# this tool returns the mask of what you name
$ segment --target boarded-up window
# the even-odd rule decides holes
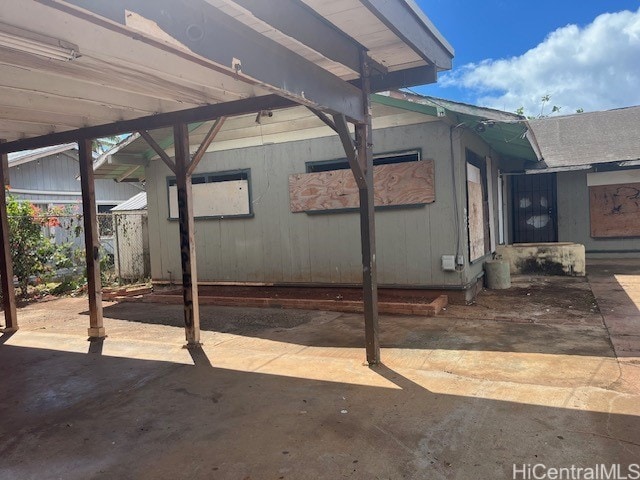
[[[312,212],[356,209],[359,205],[358,189],[352,171],[343,169],[338,169],[313,173],[290,175],[289,180],[290,206],[291,212]],[[380,165],[374,166],[374,202],[376,207],[395,206],[424,205],[435,201],[434,170],[433,160],[424,160]]]
[[[619,183],[629,179],[631,175],[626,172],[616,172],[614,175],[600,176],[600,174],[594,174],[588,178],[589,183],[591,236],[595,238],[624,237],[640,237],[640,183]],[[600,180],[617,183],[599,185]],[[606,172],[611,175],[615,172]]]
[[[248,171],[221,172],[195,175],[192,178],[192,192],[194,217],[207,217],[212,218],[243,216],[251,215],[249,175]],[[173,219],[178,218],[177,188],[175,178],[169,178],[168,183],[169,211],[169,217]]]

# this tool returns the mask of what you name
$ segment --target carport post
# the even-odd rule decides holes
[[[174,125],[174,140],[177,194],[179,217],[179,223],[183,295],[185,330],[187,346],[196,346],[200,344],[200,325],[195,242],[191,175],[188,171],[190,166],[189,133],[186,122]]]
[[[365,182],[359,186],[361,238],[363,277],[363,289],[366,353],[367,362],[371,365],[380,364],[380,350],[378,334],[378,303],[375,234],[373,156],[372,131],[372,120],[370,96],[370,66],[366,52],[362,51],[361,56],[361,85],[363,97],[365,121],[356,125],[356,138],[358,161],[361,169],[365,174]]]
[[[92,140],[88,139],[80,139],[78,143],[79,164],[82,196],[87,276],[87,285],[89,301],[90,324],[88,335],[91,340],[105,337],[105,331],[103,323],[102,296],[101,275],[100,277],[99,239],[93,165]]]
[[[13,280],[13,267],[10,249],[8,216],[6,198],[5,186],[9,184],[8,154],[1,154],[0,179],[0,187],[4,190],[0,196],[0,233],[2,238],[0,240],[0,277],[3,302],[3,307],[5,319],[5,327],[3,331],[7,332],[11,332],[18,329],[15,295]],[[5,140],[0,140],[1,144]]]

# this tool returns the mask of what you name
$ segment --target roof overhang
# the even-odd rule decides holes
[[[332,136],[336,133],[305,107],[298,106],[276,111],[263,111],[257,114],[253,113],[227,119],[207,151],[211,152],[267,145]],[[119,182],[128,181],[140,181],[145,179],[145,168],[150,162],[158,158],[157,154],[138,133],[131,135],[120,143],[102,155],[94,164],[95,178],[112,179]],[[372,98],[373,129],[413,125],[438,120],[435,116],[431,116],[409,109],[387,105],[382,101],[384,97],[375,94]],[[174,156],[172,128],[163,128],[148,132],[153,139],[170,156]],[[192,154],[202,141],[212,125],[211,121],[193,123],[189,125]]]
[[[411,0],[344,0],[338,3],[321,0],[162,0],[8,0],[3,3],[1,32],[11,37],[7,42],[0,39],[0,102],[3,113],[0,123],[0,137],[9,141],[0,146],[0,152],[24,150],[89,138],[116,135],[136,130],[166,127],[176,123],[190,123],[301,104],[360,123],[365,117],[359,79],[363,60],[370,65],[372,90],[377,91],[435,82],[439,71],[451,68],[453,49]]]

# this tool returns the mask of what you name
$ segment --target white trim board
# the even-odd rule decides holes
[[[640,183],[640,169],[636,169],[632,170],[626,170],[603,172],[587,173],[587,186],[594,186],[609,185],[633,183]]]

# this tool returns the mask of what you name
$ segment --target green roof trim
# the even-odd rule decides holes
[[[446,118],[451,124],[462,127],[467,127],[484,140],[491,148],[505,157],[517,158],[532,161],[539,161],[526,136],[528,129],[523,117],[507,112],[503,112],[441,99],[432,100],[428,97],[422,97],[425,102],[433,103],[433,105],[407,100],[394,98],[385,95],[376,94],[372,96],[372,102],[433,117],[443,117],[438,114],[438,110],[443,111]],[[482,125],[485,130],[479,131],[478,125]]]

